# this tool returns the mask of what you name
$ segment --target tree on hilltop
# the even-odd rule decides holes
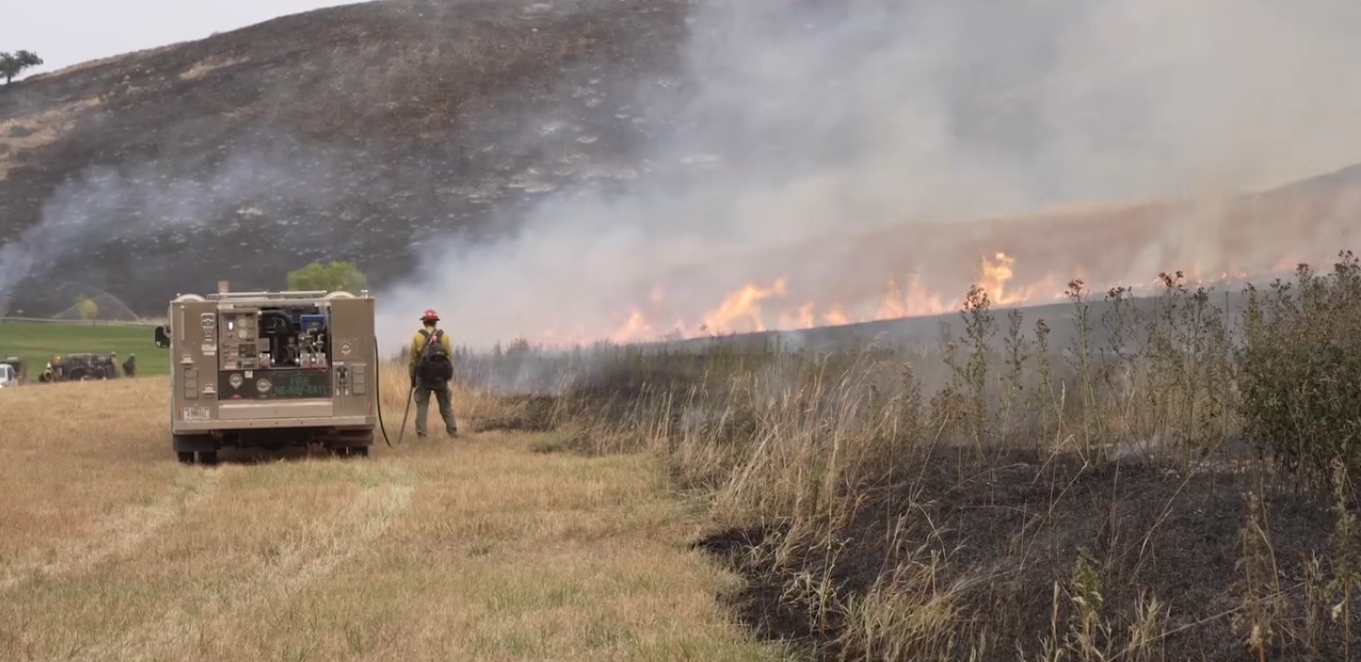
[[[290,272],[287,276],[288,289],[293,290],[323,290],[329,292],[340,290],[357,292],[368,288],[366,276],[352,263],[332,261],[328,264],[314,262],[302,268]]]
[[[25,69],[43,64],[43,60],[34,52],[25,50],[11,52],[0,52],[0,75],[5,76],[7,85],[12,83],[14,77],[18,75]]]

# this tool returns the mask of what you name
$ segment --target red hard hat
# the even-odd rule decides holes
[[[428,321],[433,320],[438,321],[439,317],[435,310],[431,309],[426,309],[421,318],[422,321]]]

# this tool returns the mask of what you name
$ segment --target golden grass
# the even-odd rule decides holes
[[[30,75],[25,80],[31,82],[60,77],[102,66],[123,63],[134,58],[145,57],[166,52],[191,42],[183,41],[150,48],[126,52],[106,57],[79,62],[59,69]]]
[[[723,616],[713,597],[736,579],[718,570],[686,543],[698,516],[668,494],[655,462],[640,454],[593,458],[530,451],[553,444],[542,435],[490,432],[417,441],[411,431],[396,449],[379,442],[368,460],[342,460],[306,455],[264,462],[232,461],[210,469],[177,465],[169,444],[165,377],[29,387],[0,391],[0,454],[0,641],[0,659],[237,660],[777,659],[780,651],[753,643]],[[454,401],[463,431],[497,412],[497,401],[460,391]],[[385,415],[395,443],[405,392],[402,375],[385,374]],[[431,429],[441,430],[433,403]]]
[[[19,153],[39,148],[54,142],[70,131],[81,112],[100,104],[98,98],[88,98],[63,104],[47,110],[27,115],[0,120],[0,145],[7,147],[0,155],[0,180],[7,179],[8,171],[15,165],[15,158]],[[25,135],[17,135],[12,133],[16,129],[26,131]]]
[[[215,70],[230,66],[247,62],[249,58],[238,57],[228,58],[213,56],[197,62],[190,68],[178,75],[181,80],[191,80],[199,78]]]

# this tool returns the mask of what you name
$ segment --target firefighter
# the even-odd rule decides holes
[[[135,354],[130,353],[128,358],[121,366],[125,376],[130,377],[135,377],[136,373],[136,369]]]
[[[416,404],[415,428],[418,438],[426,438],[429,398],[433,391],[437,399],[440,414],[445,424],[447,434],[452,437],[458,437],[457,424],[452,406],[450,383],[452,376],[452,343],[442,329],[436,328],[440,318],[434,310],[426,310],[420,319],[424,326],[414,334],[409,355],[409,371]]]

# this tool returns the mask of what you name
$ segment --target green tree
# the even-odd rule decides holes
[[[83,295],[77,299],[77,306],[80,317],[84,320],[92,323],[97,316],[99,310],[97,305],[93,300]]]
[[[34,52],[25,50],[11,52],[0,52],[0,75],[6,76],[6,84],[12,83],[14,77],[18,75],[25,69],[43,64],[43,60]]]
[[[367,289],[367,277],[351,263],[333,261],[328,264],[314,262],[302,268],[290,272],[287,276],[288,288],[292,290],[323,290],[328,292],[340,290],[355,292]]]

